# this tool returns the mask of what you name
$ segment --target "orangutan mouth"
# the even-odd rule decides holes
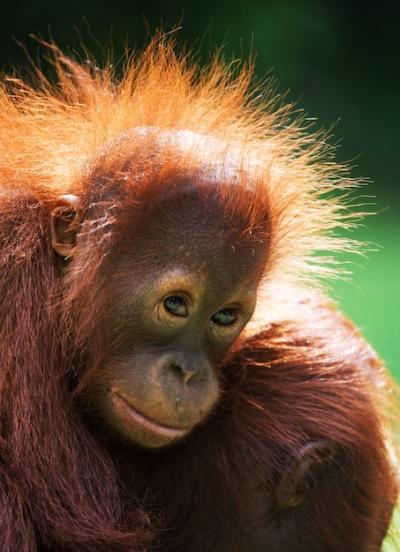
[[[112,387],[111,392],[111,399],[117,411],[128,424],[154,434],[171,439],[179,439],[186,435],[191,431],[192,427],[184,428],[179,428],[166,426],[148,418],[137,410],[120,392],[120,391]]]

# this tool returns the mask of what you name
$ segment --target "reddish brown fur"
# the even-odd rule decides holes
[[[36,89],[13,79],[5,80],[0,97],[0,459],[0,542],[2,552],[34,552],[39,544],[43,550],[116,551],[149,550],[153,541],[164,551],[258,550],[256,539],[269,541],[269,551],[377,551],[388,526],[398,490],[391,458],[390,419],[397,411],[393,386],[378,360],[356,330],[309,288],[314,276],[333,274],[329,257],[312,256],[314,252],[353,249],[354,243],[329,234],[335,226],[349,226],[351,219],[345,203],[324,193],[353,186],[342,168],[323,157],[325,144],[289,121],[287,108],[274,109],[272,101],[257,105],[247,93],[249,70],[234,78],[218,60],[203,74],[175,56],[171,46],[160,39],[139,58],[131,60],[122,82],[115,79],[110,68],[93,73],[54,51],[59,84],[52,87],[40,73]],[[248,217],[250,231],[267,209],[270,220],[269,254],[264,281],[264,297],[251,327],[222,371],[224,396],[212,420],[181,446],[150,457],[111,446],[85,424],[75,403],[85,382],[83,371],[96,369],[96,352],[102,346],[95,324],[108,291],[102,268],[125,203],[154,197],[153,183],[164,186],[190,179],[201,188],[203,181],[232,182],[226,198],[227,207]],[[300,510],[279,511],[273,498],[278,483],[305,445],[318,439],[329,439],[338,444],[340,465],[316,481],[306,481],[309,499]],[[81,195],[86,216],[81,232],[85,238],[74,271],[63,281],[48,235],[49,208],[61,192]],[[78,351],[90,341],[90,364]],[[241,189],[254,189],[252,203]],[[261,530],[254,525],[260,515],[264,522]]]

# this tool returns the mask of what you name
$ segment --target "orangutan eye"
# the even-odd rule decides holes
[[[219,311],[213,315],[211,319],[213,323],[214,323],[220,326],[227,326],[231,325],[236,322],[237,318],[236,312],[232,309],[225,309],[220,311]]]
[[[166,311],[175,316],[182,317],[188,317],[188,312],[187,307],[184,299],[178,296],[169,296],[164,300],[163,304]]]

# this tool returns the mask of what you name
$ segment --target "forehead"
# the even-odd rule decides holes
[[[260,221],[259,225],[251,226],[244,213],[240,210],[227,209],[222,196],[212,187],[204,194],[197,188],[189,184],[181,189],[155,196],[152,200],[135,207],[133,212],[127,212],[118,233],[118,245],[117,250],[121,252],[125,262],[144,263],[148,266],[171,267],[177,264],[200,273],[214,272],[218,273],[228,269],[238,277],[245,277],[249,270],[260,272],[266,261],[268,242],[267,220]]]

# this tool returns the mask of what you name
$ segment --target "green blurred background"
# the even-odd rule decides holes
[[[400,145],[400,79],[399,2],[360,3],[341,0],[329,1],[236,0],[191,2],[159,1],[107,1],[96,0],[60,2],[38,0],[34,2],[16,0],[3,5],[0,23],[1,69],[6,70],[26,64],[26,49],[35,60],[40,47],[29,36],[30,32],[48,39],[50,33],[60,46],[70,52],[82,52],[80,45],[83,41],[100,60],[111,43],[117,58],[126,46],[139,48],[161,22],[167,31],[175,25],[182,27],[178,34],[179,40],[193,46],[207,61],[207,53],[224,44],[226,58],[246,56],[252,49],[257,55],[256,76],[263,77],[270,69],[277,79],[279,92],[288,91],[288,98],[317,120],[317,126],[334,129],[335,136],[331,142],[337,144],[337,159],[351,162],[353,176],[369,176],[372,183],[361,192],[375,197],[376,216],[367,218],[364,225],[353,236],[377,244],[376,251],[369,253],[367,259],[355,258],[353,283],[338,283],[333,285],[333,293],[380,353],[396,377],[400,379],[400,211],[399,169]]]

